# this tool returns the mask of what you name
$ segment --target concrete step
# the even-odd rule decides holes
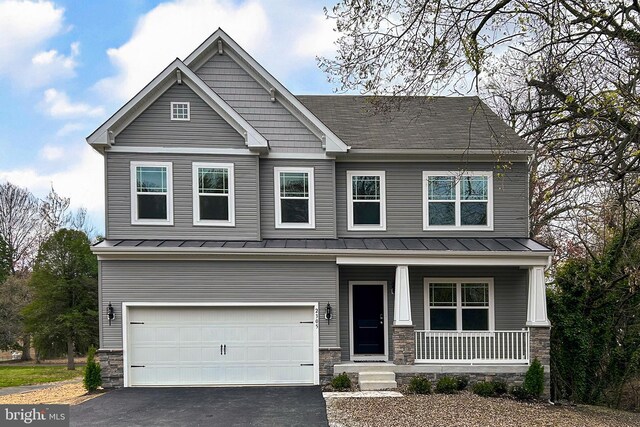
[[[397,383],[395,380],[395,373],[387,371],[364,371],[358,373],[358,381],[360,390],[365,391],[392,389],[397,388]]]
[[[391,381],[363,381],[359,380],[359,386],[361,391],[371,391],[380,390],[393,389],[397,388],[397,384],[395,380]]]
[[[390,372],[394,372],[396,365],[392,363],[388,362],[361,362],[359,363],[343,363],[334,365],[334,374],[337,375],[343,372],[351,373],[374,372],[381,372],[385,371]]]
[[[369,371],[365,372],[359,372],[359,381],[395,381],[395,372],[379,371]]]

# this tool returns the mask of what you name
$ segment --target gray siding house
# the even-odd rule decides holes
[[[544,272],[552,252],[528,237],[528,160],[532,150],[476,97],[401,98],[401,107],[373,114],[371,98],[359,96],[294,96],[220,29],[183,61],[177,59],[86,139],[104,157],[106,190],[106,239],[92,247],[99,260],[100,360],[106,387],[289,384],[320,384],[345,371],[364,389],[392,388],[414,375],[466,375],[473,379],[496,376],[517,384],[534,358],[549,366],[549,324],[546,312]]]

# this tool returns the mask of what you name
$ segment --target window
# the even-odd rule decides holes
[[[234,209],[234,169],[233,164],[226,163],[222,164],[212,163],[193,163],[193,220],[195,225],[235,226]]]
[[[428,330],[475,331],[481,331],[494,330],[493,285],[493,279],[425,279],[425,300],[426,314],[425,323]]]
[[[281,167],[274,169],[275,211],[276,228],[315,228],[314,185],[314,168],[289,168]]]
[[[493,185],[491,172],[466,172],[462,173],[450,172],[423,172],[423,230],[437,229],[442,230],[450,230],[462,228],[469,230],[493,230],[493,214],[492,199]]]
[[[385,171],[347,171],[347,191],[348,199],[347,203],[348,217],[348,230],[386,230],[385,181]]]
[[[184,121],[190,121],[190,102],[171,102],[171,120]]]
[[[131,204],[132,224],[165,225],[173,225],[172,164],[169,162],[131,162]]]

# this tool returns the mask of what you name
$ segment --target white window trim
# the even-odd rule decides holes
[[[467,171],[463,172],[455,171],[423,171],[423,190],[422,194],[423,214],[423,231],[457,231],[461,230],[470,231],[493,231],[493,172],[489,171]],[[429,225],[428,210],[428,178],[433,176],[452,176],[456,177],[455,221],[456,225]],[[460,178],[467,176],[483,176],[488,178],[487,183],[487,194],[488,198],[487,205],[487,225],[461,225],[461,217]]]
[[[280,229],[315,229],[315,198],[314,175],[314,167],[274,167],[274,194],[275,216],[275,228]],[[283,223],[281,220],[281,206],[280,199],[281,195],[280,188],[280,172],[289,172],[306,173],[308,177],[309,204],[308,208],[309,214],[309,221],[306,223]]]
[[[171,102],[170,105],[170,119],[173,121],[190,121],[190,102],[181,101],[179,102]],[[173,106],[177,104],[186,104],[187,108],[187,118],[174,118],[173,113]]]
[[[456,307],[442,307],[445,308],[456,308],[456,323],[457,331],[435,330],[441,332],[495,332],[495,318],[494,279],[489,277],[481,278],[425,278],[423,286],[425,314],[424,322],[426,330],[431,330],[430,321],[430,314],[431,308],[429,298],[430,298],[429,287],[430,283],[451,283],[456,284]],[[461,283],[487,283],[489,287],[488,327],[488,331],[471,331],[462,329],[462,304]]]
[[[386,188],[385,171],[347,171],[347,217],[347,231],[386,231]],[[376,176],[380,177],[380,225],[354,225],[353,210],[353,190],[352,179],[356,176]]]
[[[174,225],[173,211],[173,183],[172,162],[130,161],[130,188],[131,192],[130,196],[131,202],[131,225],[149,225],[172,226]],[[163,220],[151,219],[138,219],[137,188],[137,181],[136,168],[140,166],[147,167],[165,167],[167,170],[167,191],[166,195],[167,203],[167,219]]]
[[[210,226],[235,227],[235,192],[234,163],[210,163],[194,162],[192,165],[192,178],[193,200],[193,225],[198,226]],[[227,195],[228,199],[228,220],[204,220],[200,219],[200,206],[198,172],[198,168],[223,168],[228,170],[228,177],[229,191]]]

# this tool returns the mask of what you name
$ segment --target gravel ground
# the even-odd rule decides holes
[[[332,398],[327,401],[327,409],[328,419],[331,427],[392,427],[438,426],[483,427],[488,426],[499,427],[503,426],[554,427],[594,426],[601,427],[640,426],[640,414],[611,410],[604,408],[589,406],[570,407],[566,406],[555,406],[543,403],[525,403],[503,398],[484,398],[466,392],[456,395],[428,395],[424,396],[410,395],[400,398]]]
[[[99,393],[89,395],[84,388],[82,382],[72,382],[74,383],[64,382],[66,383],[56,385],[53,382],[51,387],[23,393],[0,396],[0,404],[69,404],[74,405],[101,395]]]

